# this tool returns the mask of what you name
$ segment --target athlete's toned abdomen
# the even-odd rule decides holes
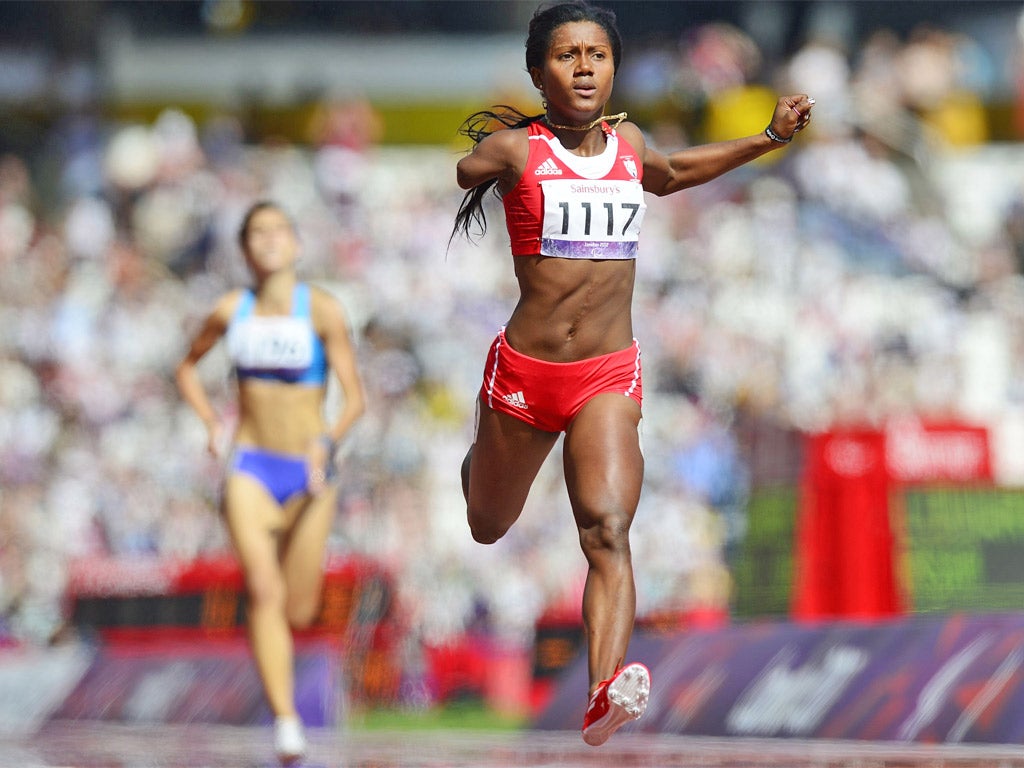
[[[324,431],[322,410],[325,388],[258,380],[247,380],[238,382],[240,420],[235,438],[239,444],[255,446],[274,452],[293,454],[302,454],[306,452],[314,439]]]
[[[573,260],[539,256],[514,257],[521,297],[506,328],[507,341],[519,352],[541,360],[564,362],[594,357],[627,348],[634,341],[630,308],[635,269],[634,260]]]

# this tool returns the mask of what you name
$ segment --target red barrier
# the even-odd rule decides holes
[[[869,430],[846,430],[811,436],[806,440],[804,476],[802,481],[797,536],[796,581],[793,600],[793,616],[803,619],[842,617],[876,617],[897,614],[902,608],[894,571],[895,546],[890,522],[889,481],[885,465],[884,434]]]
[[[896,493],[909,484],[990,483],[993,477],[989,437],[986,428],[956,422],[926,423],[910,417],[891,420],[883,431],[870,428],[847,428],[806,436],[796,539],[796,577],[791,612],[796,619],[877,618],[903,613],[909,599],[898,579],[896,563],[903,545],[896,534],[904,528],[898,516],[899,506],[892,503]]]

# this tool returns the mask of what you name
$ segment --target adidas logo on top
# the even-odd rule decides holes
[[[503,400],[513,406],[522,409],[528,409],[528,406],[525,401],[523,393],[521,390],[517,392],[508,394],[502,396]]]
[[[535,171],[535,175],[562,175],[563,171],[556,165],[552,158],[546,158]]]

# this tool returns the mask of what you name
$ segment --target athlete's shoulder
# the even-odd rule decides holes
[[[489,148],[512,151],[519,150],[528,143],[531,132],[529,125],[521,127],[511,127],[498,130],[483,139],[479,146],[483,147],[485,144]]]
[[[228,328],[239,307],[244,295],[245,289],[235,289],[222,294],[215,301],[204,322],[205,332],[225,333]]]
[[[635,123],[628,121],[624,121],[615,129],[619,136],[637,152],[642,154],[646,148],[646,144],[643,132]]]
[[[222,294],[216,301],[213,314],[226,319],[230,319],[235,313],[246,298],[251,295],[251,291],[247,288],[236,288]]]
[[[310,308],[313,324],[319,328],[326,326],[345,323],[345,313],[341,300],[332,292],[323,286],[308,284],[310,292]]]
[[[314,310],[323,307],[336,308],[340,308],[341,303],[338,297],[331,291],[321,285],[310,283],[305,283],[308,287],[311,304]]]
[[[495,178],[500,178],[505,186],[511,186],[521,173],[529,155],[529,137],[528,128],[503,128],[485,137],[465,156],[457,163],[457,182],[461,188],[468,189]]]

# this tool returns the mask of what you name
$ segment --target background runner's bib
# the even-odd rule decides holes
[[[646,208],[642,186],[638,180],[576,179],[553,179],[540,182],[544,203],[540,253],[547,256],[586,259],[631,259],[636,257],[640,230]]]
[[[309,367],[313,360],[313,344],[308,321],[304,318],[284,316],[267,317],[251,316],[229,328],[228,347],[231,358],[239,368],[262,370],[297,370]]]

